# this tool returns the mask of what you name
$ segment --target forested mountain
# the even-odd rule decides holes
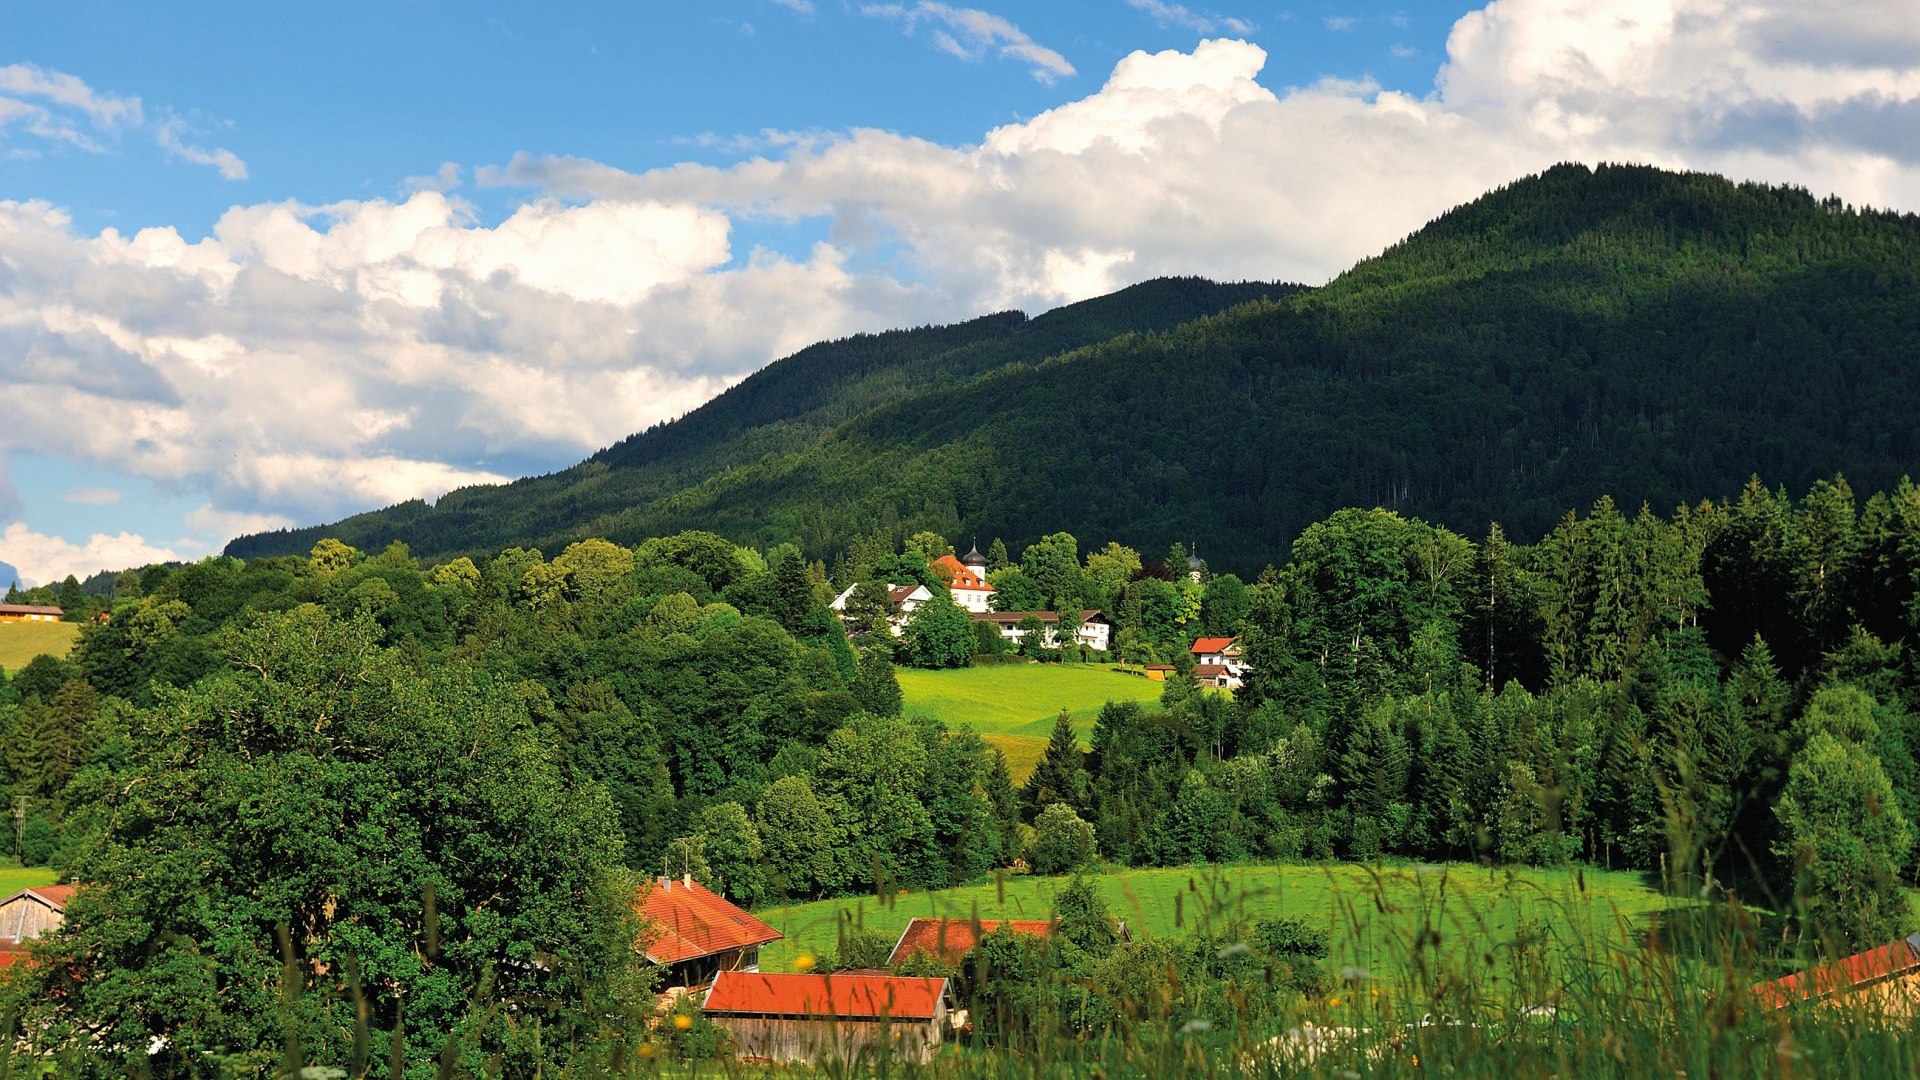
[[[431,507],[418,499],[327,526],[238,538],[227,550],[237,556],[302,553],[324,535],[378,548],[398,538],[429,556],[482,551],[531,540],[556,548],[587,534],[641,539],[660,531],[640,519],[696,520],[702,512],[698,496],[688,506],[670,497],[706,485],[722,485],[733,469],[778,474],[848,421],[876,409],[933,398],[986,373],[1136,333],[1162,331],[1236,305],[1298,293],[1301,286],[1265,283],[1222,284],[1196,278],[1156,279],[1029,319],[1018,311],[1001,312],[954,325],[865,334],[812,346],[765,368],[686,416],[630,437],[570,469],[505,485],[468,488],[451,493]]]
[[[1173,540],[1192,540],[1217,568],[1251,570],[1277,558],[1304,526],[1348,505],[1383,505],[1476,533],[1496,517],[1517,537],[1541,536],[1564,510],[1609,493],[1626,507],[1736,494],[1751,474],[1798,489],[1840,471],[1865,488],[1890,486],[1912,466],[1920,440],[1912,408],[1920,375],[1920,219],[1819,200],[1804,191],[1638,167],[1563,165],[1483,196],[1315,291],[1160,281],[1027,322],[1014,315],[817,346],[771,367],[682,421],[649,431],[554,477],[450,494],[434,509],[416,502],[320,528],[242,538],[228,549],[238,555],[303,552],[324,534],[374,549],[399,538],[428,558],[531,540],[548,548],[588,534],[628,541],[697,526],[755,545],[792,539],[817,558],[876,528],[1004,537],[1016,546],[1063,526],[1156,552]]]

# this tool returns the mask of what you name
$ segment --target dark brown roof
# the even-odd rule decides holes
[[[1058,624],[1058,614],[1053,611],[1023,611],[1021,612],[975,612],[970,614],[974,620],[1010,624],[1016,623],[1030,616],[1037,618],[1044,624]],[[1078,619],[1083,624],[1097,619],[1103,622],[1107,621],[1103,613],[1095,608],[1081,611]]]
[[[46,606],[11,604],[0,603],[0,614],[36,615],[51,615],[59,618],[65,611],[59,606]]]

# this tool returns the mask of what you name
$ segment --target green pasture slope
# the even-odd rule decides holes
[[[63,658],[69,653],[77,637],[79,624],[63,622],[0,622],[0,668],[10,673],[20,669],[37,656],[47,654]]]
[[[1605,871],[1494,868],[1465,864],[1371,866],[1352,863],[1136,869],[1094,876],[1113,912],[1136,935],[1164,936],[1200,926],[1227,930],[1252,919],[1276,916],[1301,917],[1330,931],[1332,964],[1362,967],[1384,977],[1403,976],[1415,937],[1426,927],[1440,936],[1440,949],[1479,949],[1537,935],[1547,949],[1636,948],[1653,915],[1673,903],[1637,874]],[[1047,918],[1052,896],[1068,878],[1015,876],[994,883],[892,897],[885,904],[872,895],[766,909],[755,913],[786,936],[761,951],[765,969],[786,972],[801,953],[819,955],[834,948],[840,919],[895,937],[911,917]]]
[[[1117,672],[1104,665],[1048,664],[1002,664],[963,669],[936,671],[903,668],[897,671],[906,713],[935,716],[951,728],[967,726],[1004,751],[1016,780],[1023,780],[1040,758],[1057,713],[1068,709],[1084,742],[1101,707],[1110,701],[1136,700],[1156,706],[1164,684]]]

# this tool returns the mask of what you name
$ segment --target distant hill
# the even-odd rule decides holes
[[[1158,281],[1028,321],[1014,314],[820,345],[774,365],[682,420],[650,430],[554,476],[450,494],[432,509],[414,502],[327,526],[237,539],[232,554],[303,551],[324,534],[370,549],[401,538],[426,557],[531,541],[547,547],[593,533],[623,541],[698,526],[756,544],[789,539],[822,556],[875,526],[1005,538],[1015,546],[1057,528],[1155,551],[1189,540],[1216,566],[1248,571],[1278,559],[1301,527],[1349,504],[1391,506],[1477,534],[1495,517],[1524,537],[1603,494],[1662,507],[1736,491],[1751,473],[1793,488],[1841,471],[1862,488],[1889,485],[1915,465],[1920,433],[1920,218],[1848,208],[1801,191],[1647,168],[1566,166],[1516,182],[1457,209],[1318,290]]]
[[[505,485],[464,488],[448,494],[431,507],[418,499],[323,526],[256,534],[232,541],[226,552],[241,557],[304,552],[325,535],[371,550],[401,538],[421,557],[490,550],[530,542],[552,547],[587,534],[632,541],[693,526],[651,524],[682,520],[668,498],[741,469],[773,469],[808,452],[845,422],[876,409],[937,396],[982,375],[1136,333],[1162,331],[1236,305],[1295,294],[1302,286],[1267,283],[1221,284],[1193,277],[1147,281],[1109,295],[1055,309],[1032,319],[1012,310],[958,324],[865,334],[811,346],[763,369],[689,414],[630,437],[570,469]]]

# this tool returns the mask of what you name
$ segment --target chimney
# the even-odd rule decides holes
[[[693,880],[689,872],[683,876],[682,881],[683,887],[691,888],[693,884]]]

